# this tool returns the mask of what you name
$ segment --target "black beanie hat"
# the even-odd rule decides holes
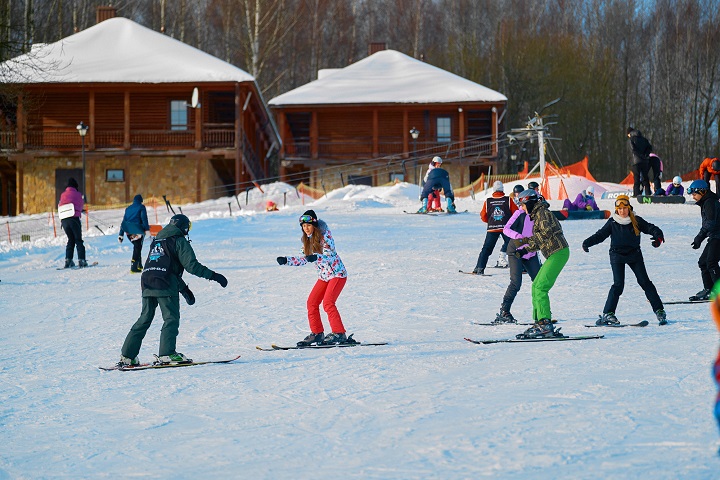
[[[74,178],[71,177],[68,179],[67,186],[70,187],[77,189],[79,188],[79,186],[77,182]]]
[[[317,226],[318,222],[317,216],[314,210],[307,210],[300,218],[300,224],[308,223]],[[311,219],[312,220],[308,221],[307,217],[310,217]]]
[[[626,133],[629,134],[635,131],[636,130],[632,127],[628,127]]]

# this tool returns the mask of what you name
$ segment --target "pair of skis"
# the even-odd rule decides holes
[[[233,358],[224,360],[202,361],[194,361],[178,363],[146,363],[137,365],[127,366],[99,367],[101,370],[108,371],[133,371],[153,369],[173,368],[194,366],[201,365],[230,363],[239,359],[240,355]]]

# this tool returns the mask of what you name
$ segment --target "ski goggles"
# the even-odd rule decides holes
[[[315,218],[310,215],[302,215],[299,219],[299,223],[302,224],[315,224],[318,222]]]
[[[630,206],[630,204],[628,200],[624,199],[620,199],[615,201],[615,207],[618,208],[629,208]]]
[[[704,195],[706,191],[706,189],[696,188],[690,187],[687,189],[687,193],[692,195],[693,194]]]

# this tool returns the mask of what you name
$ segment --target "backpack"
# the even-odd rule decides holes
[[[173,275],[179,276],[182,274],[182,267],[179,275],[174,272],[173,264],[179,264],[177,258],[175,249],[176,237],[167,237],[169,238],[155,239],[151,244],[147,259],[144,266],[141,277],[141,285],[143,292],[145,289],[160,290],[166,290],[171,288],[171,279]]]

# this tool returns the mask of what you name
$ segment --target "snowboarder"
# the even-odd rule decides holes
[[[307,313],[311,333],[296,345],[305,346],[325,344],[329,345],[351,343],[355,341],[346,337],[346,331],[339,312],[336,306],[336,302],[346,283],[348,274],[344,265],[336,251],[334,239],[326,223],[318,218],[314,210],[307,210],[299,219],[302,232],[301,240],[302,244],[301,256],[281,256],[276,258],[279,265],[296,266],[302,266],[311,263],[315,263],[319,277],[309,295],[307,302]],[[319,309],[321,302],[327,315],[332,332],[325,336]]]
[[[119,243],[123,243],[124,233],[133,245],[133,250],[130,269],[131,273],[138,273],[142,272],[142,248],[145,236],[150,231],[146,208],[143,203],[143,196],[139,194],[133,198],[133,203],[125,209],[124,217],[120,229],[118,239]]]
[[[666,196],[684,196],[684,188],[682,185],[682,178],[679,176],[675,176],[670,184],[665,191]]]
[[[456,213],[456,209],[454,203],[454,194],[449,179],[449,173],[444,169],[436,165],[432,170],[428,172],[421,196],[422,205],[417,213],[428,213],[428,195],[434,190],[442,189],[446,198],[447,204],[446,208],[448,213]]]
[[[493,323],[501,324],[506,323],[517,323],[510,310],[516,296],[522,285],[523,270],[527,272],[531,279],[534,280],[540,268],[540,262],[536,252],[529,252],[519,258],[515,256],[515,249],[508,241],[508,258],[510,277],[510,283],[507,288],[503,298],[500,310]],[[510,218],[503,229],[503,234],[510,239],[519,239],[528,237],[532,235],[534,223],[530,217],[523,209],[518,209]]]
[[[699,176],[707,183],[709,188],[712,179],[715,179],[715,193],[720,195],[720,159],[713,157],[709,157],[704,159],[699,168]]]
[[[493,192],[491,197],[487,198],[483,205],[480,215],[483,222],[487,223],[487,230],[484,242],[475,267],[473,273],[479,275],[483,275],[489,258],[497,243],[498,239],[502,236],[503,242],[496,266],[499,268],[508,268],[507,255],[507,246],[509,238],[503,235],[503,229],[505,225],[514,212],[518,210],[517,204],[504,194],[504,184],[500,181],[495,181],[493,185]]]
[[[228,281],[224,276],[211,270],[197,261],[194,251],[187,237],[192,226],[187,216],[180,214],[173,216],[168,225],[161,230],[150,245],[150,250],[141,277],[142,299],[142,310],[140,316],[128,333],[122,346],[121,357],[117,367],[139,365],[138,355],[144,338],[153,320],[157,306],[161,309],[163,320],[157,362],[164,364],[192,363],[184,354],[176,352],[176,341],[179,330],[180,318],[179,293],[191,305],[195,303],[195,297],[183,280],[182,275],[185,269],[193,275],[220,283],[223,288],[227,287]]]
[[[594,187],[590,184],[586,189],[578,194],[573,203],[569,199],[565,199],[563,206],[563,210],[573,211],[582,210],[595,211],[599,210],[594,197]]]
[[[82,228],[80,219],[84,208],[84,202],[82,194],[78,190],[79,186],[76,180],[72,177],[68,179],[66,190],[62,192],[58,205],[60,207],[71,204],[74,206],[74,212],[69,216],[61,219],[61,226],[68,239],[66,246],[64,268],[71,268],[75,266],[73,259],[75,249],[77,249],[78,261],[78,267],[83,268],[88,266],[86,259],[86,252],[82,235]]]
[[[639,130],[629,127],[627,130],[627,135],[630,140],[633,156],[633,164],[631,169],[634,177],[633,196],[636,197],[643,193],[643,186],[647,196],[652,194],[649,179],[649,171],[650,165],[649,156],[652,152],[653,148],[649,141],[642,134]]]
[[[629,266],[635,275],[639,286],[643,289],[660,325],[666,324],[666,314],[661,300],[654,285],[648,276],[640,246],[641,233],[651,235],[652,246],[658,248],[664,241],[664,235],[660,228],[635,215],[628,195],[619,195],[615,201],[615,212],[602,228],[582,242],[582,250],[588,253],[590,247],[600,244],[610,236],[611,241],[609,251],[611,268],[613,275],[613,283],[608,294],[602,314],[595,324],[600,325],[616,325],[620,323],[615,314],[620,297],[624,289],[625,279],[625,265]]]
[[[654,153],[650,153],[648,157],[649,163],[649,167],[653,172],[651,179],[653,183],[653,195],[665,195],[661,185],[663,169],[663,164],[660,158]]]
[[[708,183],[704,180],[694,180],[686,191],[692,196],[696,203],[701,209],[701,228],[691,244],[694,249],[699,249],[704,239],[709,239],[698,261],[704,288],[695,295],[688,298],[692,301],[699,300],[707,300],[715,282],[720,278],[720,207],[718,203],[718,196],[709,189]]]
[[[548,203],[533,189],[528,189],[521,193],[519,197],[522,207],[534,223],[531,237],[511,240],[517,258],[525,255],[529,252],[540,250],[546,260],[540,268],[532,283],[532,297],[534,325],[520,335],[525,338],[553,337],[555,333],[552,321],[549,292],[569,258],[569,247],[557,218],[550,212]]]

